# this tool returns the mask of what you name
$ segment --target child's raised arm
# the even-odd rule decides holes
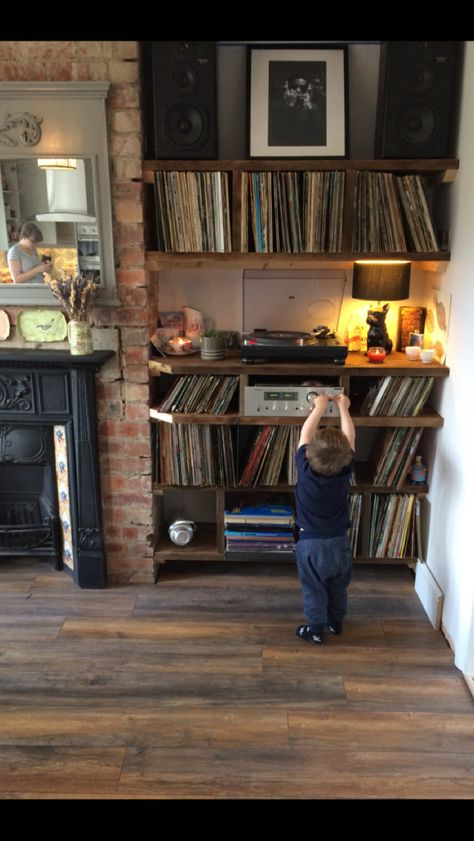
[[[341,430],[347,439],[352,450],[355,451],[355,430],[353,422],[349,412],[350,400],[348,396],[344,394],[341,394],[333,399],[339,409],[341,421]]]
[[[312,411],[303,424],[299,441],[298,446],[310,443],[313,438],[319,423],[326,410],[328,403],[328,396],[322,393],[313,397],[313,409]]]

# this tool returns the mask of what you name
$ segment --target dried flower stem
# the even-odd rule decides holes
[[[62,279],[45,274],[44,279],[49,286],[52,292],[62,305],[71,320],[86,321],[88,316],[92,301],[96,292],[96,284],[92,277],[82,276],[66,276]]]

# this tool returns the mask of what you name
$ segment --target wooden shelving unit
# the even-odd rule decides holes
[[[152,405],[149,413],[156,431],[160,423],[228,425],[238,430],[247,427],[294,425],[304,422],[304,417],[248,416],[243,414],[243,388],[262,374],[284,383],[285,376],[319,379],[330,378],[332,384],[341,384],[350,395],[354,379],[375,379],[388,376],[445,378],[449,375],[449,368],[435,362],[427,364],[409,361],[404,354],[393,352],[382,365],[372,365],[362,353],[349,353],[345,366],[296,362],[243,364],[237,351],[228,353],[225,359],[212,362],[204,361],[197,355],[180,358],[150,359],[149,366],[152,384]],[[223,512],[230,498],[282,499],[291,502],[294,489],[292,485],[282,483],[276,486],[238,487],[206,487],[206,492],[214,495],[216,520],[213,525],[204,523],[189,546],[180,548],[171,543],[166,532],[167,525],[158,510],[158,535],[155,556],[157,565],[171,559],[190,560],[225,560]],[[220,416],[173,413],[160,413],[155,407],[159,400],[160,385],[164,388],[177,376],[187,374],[233,374],[238,376],[240,401],[237,409]],[[372,484],[369,465],[365,462],[356,467],[357,484],[351,487],[350,492],[362,494],[362,512],[360,528],[360,551],[354,560],[359,563],[401,563],[399,558],[375,558],[368,554],[371,502],[374,494],[411,493],[419,497],[428,494],[428,485],[414,485],[407,482],[397,488]],[[437,429],[443,425],[443,418],[428,405],[415,417],[369,416],[358,413],[353,403],[352,415],[356,428],[416,427]],[[161,502],[170,490],[179,491],[181,503],[186,511],[186,499],[192,500],[200,489],[193,486],[167,486],[156,481],[154,488],[155,499]],[[287,560],[293,556],[288,553],[265,558],[259,554],[261,560]],[[232,553],[229,557],[235,560],[246,560],[246,553]],[[415,558],[407,557],[402,560],[411,563]],[[338,423],[337,419],[329,419],[328,423]]]
[[[448,251],[412,252],[353,251],[354,207],[358,171],[421,176],[429,192],[454,181],[459,167],[459,160],[369,160],[273,159],[269,160],[170,161],[150,160],[144,162],[142,172],[146,198],[149,205],[147,216],[148,231],[152,231],[156,218],[155,173],[184,172],[207,173],[226,172],[229,180],[229,210],[231,234],[231,251],[180,252],[158,251],[149,246],[154,237],[149,237],[145,268],[155,273],[168,268],[227,267],[234,269],[267,268],[301,269],[306,268],[351,268],[355,258],[408,259],[422,270],[443,271],[451,257]],[[372,365],[363,354],[350,353],[344,366],[306,362],[271,362],[248,365],[242,363],[237,351],[216,362],[205,362],[198,356],[150,359],[151,399],[150,417],[155,434],[161,424],[186,425],[207,424],[235,437],[249,435],[251,428],[264,424],[280,426],[302,423],[304,418],[286,417],[251,417],[243,414],[244,387],[261,375],[285,383],[285,377],[322,378],[344,387],[349,394],[357,378],[449,376],[448,368],[434,363],[425,365],[408,361],[404,354],[393,353],[380,365]],[[260,172],[318,172],[338,171],[346,173],[342,206],[342,239],[339,252],[308,253],[303,251],[259,253],[252,251],[246,188],[251,173]],[[163,513],[168,495],[178,493],[183,510],[195,505],[199,488],[170,486],[155,480],[154,488],[157,516],[155,560],[158,565],[170,559],[192,560],[224,560],[226,556],[224,542],[224,510],[230,498],[292,500],[293,486],[284,483],[272,487],[205,488],[214,498],[214,523],[202,522],[190,546],[179,548],[170,542],[167,532],[167,523]],[[165,382],[183,374],[211,374],[236,375],[239,379],[239,395],[227,413],[219,416],[198,414],[162,413],[158,409]],[[417,498],[427,494],[427,486],[380,487],[372,484],[370,472],[359,469],[358,482],[350,491],[362,495],[359,550],[355,559],[359,563],[400,563],[399,559],[369,557],[368,550],[372,498],[374,494],[415,493]],[[379,429],[395,427],[441,428],[444,419],[432,408],[426,405],[417,417],[385,417],[364,415],[358,410],[357,400],[352,400],[351,413],[357,429]],[[173,206],[187,208],[171,195],[168,200],[171,214]],[[259,553],[260,560],[283,560],[286,556],[266,557]]]

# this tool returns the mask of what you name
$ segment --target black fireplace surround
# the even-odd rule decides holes
[[[0,571],[2,555],[44,557],[57,568],[63,567],[54,471],[53,426],[64,426],[66,431],[70,512],[70,532],[74,551],[73,576],[81,588],[103,588],[106,583],[106,566],[101,509],[95,389],[95,374],[115,352],[106,350],[83,356],[72,356],[68,351],[28,350],[2,350],[0,354]]]

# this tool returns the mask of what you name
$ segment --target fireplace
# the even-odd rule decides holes
[[[5,557],[30,555],[47,559],[57,569],[62,568],[62,561],[59,530],[59,509],[57,499],[57,486],[55,470],[53,431],[50,427],[41,425],[0,424],[0,558]]]
[[[113,351],[97,351],[87,356],[71,356],[68,352],[35,350],[1,350],[0,355],[0,569],[2,557],[32,556],[45,559],[57,569],[64,568],[70,572],[82,588],[104,588],[106,580],[105,552],[102,527],[95,398],[95,372],[113,355]]]

